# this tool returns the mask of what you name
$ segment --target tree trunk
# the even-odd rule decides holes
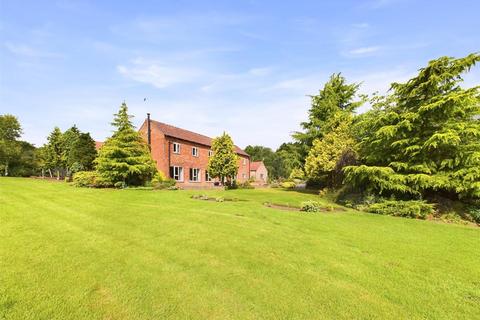
[[[8,169],[8,160],[5,165],[5,173],[4,171],[5,176],[8,176],[8,172],[9,174]]]
[[[49,171],[50,178],[53,178],[53,175],[51,170],[49,167],[48,171]]]

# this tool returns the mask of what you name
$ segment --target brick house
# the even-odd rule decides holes
[[[147,118],[139,129],[140,133],[150,146],[152,154],[152,158],[156,161],[157,169],[176,180],[179,186],[192,187],[200,187],[213,186],[216,180],[208,176],[207,169],[209,158],[212,154],[211,146],[212,138],[150,119],[150,115],[148,113]],[[250,158],[248,154],[235,145],[235,151],[239,157],[237,181],[241,183],[248,180],[250,175]]]
[[[254,161],[256,162],[251,162],[250,167],[250,177],[253,179],[256,184],[266,184],[268,180],[268,171],[266,167],[263,162],[264,161]]]

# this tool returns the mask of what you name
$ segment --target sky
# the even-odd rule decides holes
[[[112,117],[124,100],[138,128],[150,111],[152,119],[214,137],[226,130],[238,146],[259,145],[277,148],[281,143],[291,141],[291,133],[300,129],[300,122],[306,120],[310,102],[309,95],[317,94],[332,73],[341,72],[349,82],[362,82],[361,93],[386,92],[392,82],[406,81],[430,60],[443,56],[461,57],[480,50],[480,1],[353,0],[349,1],[262,1],[258,0],[214,1],[82,1],[66,0],[38,1],[0,0],[0,114],[10,113],[18,117],[23,127],[23,139],[40,146],[55,126],[65,130],[75,124],[83,131],[89,131],[94,139],[101,141],[110,135]],[[465,86],[480,85],[480,65],[466,76]]]

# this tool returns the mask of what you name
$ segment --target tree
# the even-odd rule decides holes
[[[57,127],[55,127],[46,140],[48,141],[45,147],[45,160],[46,166],[50,172],[50,176],[52,176],[52,168],[58,180],[64,175],[65,168],[64,149],[64,143],[62,134],[61,130]]]
[[[210,157],[208,165],[208,172],[211,177],[220,178],[221,183],[225,183],[225,181],[230,182],[236,177],[238,170],[238,162],[239,160],[235,150],[234,144],[230,136],[224,132],[222,135],[212,140],[212,149],[213,153],[212,157]]]
[[[20,124],[17,118],[12,115],[7,114],[5,115],[0,115],[0,160],[3,167],[4,174],[5,176],[9,175],[9,165],[12,160],[16,158],[20,154],[21,150],[21,146],[17,140],[21,135],[22,132]]]
[[[355,141],[351,133],[352,119],[340,123],[336,128],[329,132],[321,139],[314,140],[313,146],[310,150],[305,162],[305,172],[310,184],[325,185],[331,187],[337,187],[341,185],[343,179],[342,170],[345,165],[352,165],[355,160],[356,156],[354,149],[355,145]]]
[[[304,163],[303,152],[303,146],[298,142],[283,143],[276,151],[277,158],[280,159],[281,165],[278,171],[278,176],[284,178],[289,177],[294,169],[298,169],[302,168]]]
[[[366,187],[382,194],[391,194],[412,198],[423,198],[435,194],[441,194],[449,198],[468,197],[480,197],[480,86],[465,89],[460,86],[463,73],[469,71],[480,59],[480,54],[472,54],[460,59],[444,57],[429,62],[425,68],[420,69],[419,74],[405,83],[393,83],[390,95],[374,99],[374,116],[365,116],[369,123],[359,126],[370,130],[363,130],[359,147],[363,165],[344,168],[347,181],[359,187]]]
[[[67,171],[67,175],[69,176],[73,173],[83,170],[93,170],[93,162],[97,154],[95,147],[95,141],[91,137],[89,133],[82,133],[75,125],[63,133],[63,156],[65,160]]]
[[[25,141],[18,141],[19,151],[20,149],[19,155],[12,160],[9,165],[9,176],[20,176],[25,177],[35,175],[39,172],[39,168],[40,164],[37,155],[37,148],[33,145]]]
[[[337,114],[342,114],[348,116],[352,113],[365,102],[365,97],[361,96],[359,100],[356,99],[360,84],[355,83],[351,84],[347,84],[346,79],[339,73],[333,74],[318,95],[311,96],[312,105],[309,111],[309,120],[300,124],[304,130],[303,132],[297,132],[293,134],[294,139],[301,143],[304,147],[302,152],[305,156],[313,145],[313,141],[317,139],[322,139],[324,135],[333,130],[338,125],[338,121],[343,121]]]
[[[135,129],[130,119],[132,118],[128,113],[128,108],[125,102],[121,106],[119,112],[114,115],[113,125],[115,129],[113,136],[106,140],[100,151],[98,156],[95,161],[98,174],[104,184],[111,185],[118,187],[128,185],[141,185],[153,177],[156,171],[155,163],[151,156],[149,148],[140,135]]]

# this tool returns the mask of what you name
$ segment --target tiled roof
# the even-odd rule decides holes
[[[183,140],[200,144],[211,147],[212,138],[187,130],[176,127],[171,125],[156,121],[151,120],[152,127],[156,126],[155,127],[166,135],[175,138]],[[235,146],[235,151],[240,155],[249,156],[247,153],[237,146]]]
[[[95,147],[97,151],[103,146],[104,142],[95,141]]]
[[[261,161],[254,161],[256,162],[251,162],[250,165],[250,171],[257,171],[261,164],[263,164],[263,162]]]

